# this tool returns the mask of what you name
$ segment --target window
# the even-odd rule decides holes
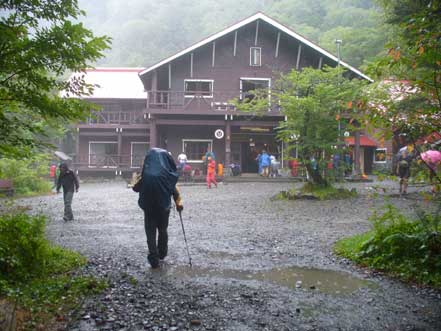
[[[258,92],[258,97],[266,97],[266,90],[268,94],[268,99],[270,99],[270,94],[271,80],[266,78],[240,78],[240,100],[251,100],[255,98],[255,92]]]
[[[114,168],[118,166],[118,161],[117,163],[118,155],[117,147],[118,148],[117,142],[112,142],[106,141],[108,142],[89,142],[89,167]]]
[[[212,98],[213,96],[213,80],[196,80],[188,79],[184,81],[185,89],[185,97],[189,97],[200,96],[208,98]]]
[[[207,151],[212,151],[212,140],[185,139],[182,140],[183,146],[183,150],[185,154],[186,154],[189,161],[190,162],[197,162],[202,163],[205,155]]]
[[[250,50],[250,66],[261,66],[261,48],[259,47],[251,47]]]
[[[131,168],[140,168],[142,165],[145,157],[149,149],[149,144],[144,142],[131,142]]]
[[[386,155],[387,149],[385,148],[379,148],[375,150],[374,155],[374,162],[377,163],[386,163]]]

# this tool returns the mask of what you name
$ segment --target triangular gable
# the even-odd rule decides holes
[[[139,73],[140,77],[164,65],[209,43],[218,39],[223,36],[259,19],[273,26],[279,30],[296,39],[300,42],[308,46],[338,63],[338,58],[332,54],[300,35],[284,25],[280,23],[260,12],[255,14],[201,41],[161,61]],[[357,69],[340,60],[340,64],[364,79],[373,82],[371,78],[367,76]]]

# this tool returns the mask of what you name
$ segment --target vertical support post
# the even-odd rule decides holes
[[[157,76],[157,72],[158,71],[154,70],[152,76],[152,100],[153,104],[156,104],[157,102],[157,87],[158,81]]]
[[[360,170],[360,130],[356,130],[354,134],[354,146],[355,144],[354,153],[354,176],[357,177],[361,175]]]
[[[298,51],[297,55],[296,66],[296,70],[299,70],[300,62],[302,48],[302,44],[299,43]]]
[[[277,58],[279,53],[279,49],[280,39],[281,34],[280,31],[277,34],[276,47],[275,54],[275,58]]]
[[[320,57],[319,60],[318,69],[321,69],[322,68],[323,58],[324,57]]]
[[[117,154],[118,164],[118,168],[122,167],[121,166],[122,160],[122,128],[119,128],[117,134],[117,150],[118,156]]]
[[[256,23],[255,38],[254,45],[257,46],[258,39],[259,27],[259,20],[257,20]]]
[[[234,43],[233,50],[233,54],[234,58],[236,56],[237,48],[237,35],[238,33],[236,29],[234,36]]]
[[[285,160],[284,153],[284,143],[282,140],[281,145],[281,158],[280,162],[281,164],[281,168],[285,168],[285,162],[284,158]]]
[[[192,52],[190,55],[190,78],[193,78],[193,63],[194,55]]]
[[[80,165],[80,128],[77,128],[76,140],[75,151],[75,161],[77,165],[77,167],[79,163]]]
[[[215,65],[215,59],[216,47],[216,43],[214,40],[212,47],[212,67],[216,66]]]
[[[171,87],[171,63],[169,63],[168,66],[168,88],[170,91]]]
[[[151,115],[150,124],[150,135],[149,133],[150,139],[150,146],[148,147],[152,148],[157,147],[157,132],[156,119],[152,116]]]
[[[224,166],[227,167],[231,164],[231,122],[227,120],[226,119],[225,128],[225,162]]]

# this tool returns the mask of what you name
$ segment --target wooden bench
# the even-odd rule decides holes
[[[13,183],[12,180],[2,179],[0,179],[0,195],[12,196],[14,193]]]

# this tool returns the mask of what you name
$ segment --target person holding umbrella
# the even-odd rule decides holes
[[[421,153],[420,157],[426,164],[429,168],[430,174],[430,180],[433,185],[431,190],[432,194],[436,194],[436,184],[433,184],[434,177],[436,177],[437,168],[441,163],[441,152],[436,150],[428,150],[428,151]]]
[[[141,175],[139,181],[134,185],[133,190],[139,193],[138,205],[144,212],[144,223],[148,249],[149,253],[147,258],[152,268],[159,268],[159,261],[164,259],[167,255],[168,251],[168,235],[167,231],[171,206],[171,199],[172,195],[176,204],[176,208],[180,215],[184,208],[182,202],[180,193],[176,185],[179,175],[178,176],[176,165],[172,157],[166,150],[158,148],[153,148],[148,153],[145,158]]]

